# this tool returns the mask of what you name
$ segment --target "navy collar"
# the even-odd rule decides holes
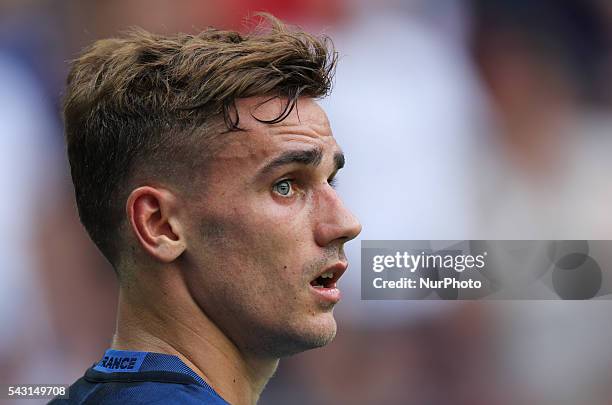
[[[204,380],[176,356],[162,353],[129,351],[109,349],[105,353],[101,360],[94,364],[91,368],[87,370],[84,377],[87,381],[95,383],[114,382],[153,382],[183,384],[198,384],[215,396],[220,397]]]

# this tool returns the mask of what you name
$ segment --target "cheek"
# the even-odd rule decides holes
[[[309,213],[307,201],[302,204],[281,205],[268,195],[261,193],[248,198],[228,197],[222,204],[206,207],[194,207],[189,213],[191,219],[197,218],[189,230],[188,250],[201,277],[202,288],[232,288],[222,284],[232,283],[237,291],[242,288],[246,294],[256,294],[256,300],[261,298],[262,288],[269,295],[281,296],[281,292],[302,285],[307,277],[304,273],[304,266],[313,259],[313,234],[309,226]]]
[[[190,253],[192,272],[192,279],[188,281],[196,298],[216,322],[229,328],[237,321],[272,327],[279,322],[288,322],[285,318],[296,311],[303,304],[304,298],[308,293],[305,269],[307,263],[306,250],[296,238],[288,234],[291,230],[274,227],[265,227],[263,222],[248,220],[241,221],[234,217],[209,217],[200,222],[197,251]]]
[[[227,217],[208,217],[202,220],[196,235],[199,247],[197,255],[201,264],[220,274],[225,279],[231,278],[235,282],[242,279],[253,284],[269,283],[273,277],[278,281],[295,282],[296,277],[301,277],[302,266],[304,262],[305,244],[298,238],[298,234],[290,224],[276,223],[269,219],[263,219],[253,216],[234,215]]]

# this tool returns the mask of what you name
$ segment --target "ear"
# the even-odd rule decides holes
[[[144,186],[133,190],[127,200],[126,209],[131,228],[143,249],[150,255],[161,262],[168,263],[178,258],[186,249],[185,237],[177,213],[177,197],[168,190],[148,186]]]

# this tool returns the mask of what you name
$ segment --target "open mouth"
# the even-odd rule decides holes
[[[334,273],[333,271],[327,271],[311,281],[310,285],[316,288],[336,288],[336,282],[340,276],[338,272]]]
[[[347,264],[342,262],[334,265],[326,269],[310,282],[311,286],[316,289],[331,289],[338,288],[336,284],[338,280],[342,275],[347,268]]]
[[[319,302],[324,304],[326,309],[329,309],[341,299],[341,293],[337,286],[337,281],[347,269],[347,262],[339,262],[321,271],[310,283],[310,290],[319,301]]]

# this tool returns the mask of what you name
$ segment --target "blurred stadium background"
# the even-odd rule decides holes
[[[114,326],[116,287],[112,270],[92,245],[78,221],[62,141],[62,126],[58,111],[68,60],[90,42],[134,25],[158,32],[195,32],[209,26],[243,29],[246,14],[265,10],[313,32],[325,32],[334,39],[341,56],[333,95],[322,102],[330,117],[335,134],[349,158],[347,168],[339,177],[339,191],[364,224],[363,239],[612,239],[612,2],[592,0],[148,0],[1,0],[0,7],[0,189],[0,383],[68,383],[78,378],[109,344]],[[343,279],[345,298],[336,311],[340,326],[337,339],[328,347],[285,359],[262,397],[261,404],[469,404],[612,404],[612,304],[605,301],[573,302],[366,302],[359,299],[359,241],[347,248],[352,269]]]

